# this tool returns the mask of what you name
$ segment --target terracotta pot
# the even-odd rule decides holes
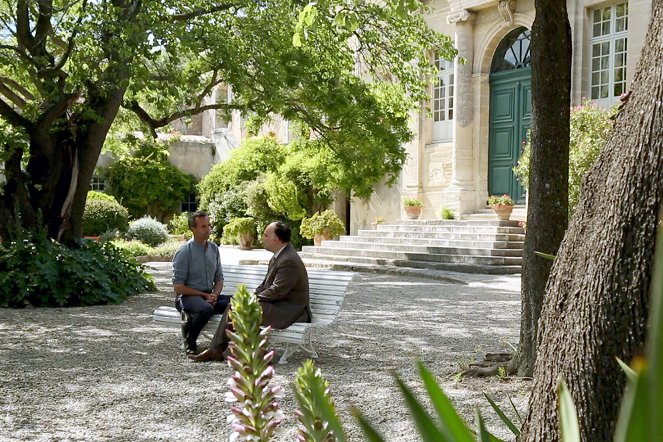
[[[513,209],[513,205],[500,205],[502,204],[498,205],[492,206],[492,208],[496,214],[499,220],[509,220],[510,217]]]
[[[420,215],[422,210],[422,206],[406,206],[404,207],[406,215],[408,219],[418,219]]]
[[[251,250],[253,246],[253,244],[254,238],[252,233],[240,233],[239,236],[240,249],[245,250]]]
[[[320,246],[323,239],[324,240],[329,240],[333,239],[333,237],[327,234],[316,234],[314,238],[314,245],[316,246]]]

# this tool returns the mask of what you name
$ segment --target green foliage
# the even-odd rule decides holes
[[[143,256],[153,256],[154,248],[140,241],[134,240],[129,241],[123,240],[115,240],[111,242],[114,246],[123,251],[130,256],[134,257]]]
[[[159,142],[141,139],[131,136],[127,136],[126,141],[129,153],[121,155],[116,162],[110,164],[104,171],[107,183],[108,192],[113,195],[126,206],[132,218],[139,218],[147,214],[161,220],[166,219],[178,212],[181,202],[187,199],[194,186],[195,179],[181,171],[168,161],[169,154],[166,146]]]
[[[307,214],[305,209],[300,202],[300,197],[297,187],[293,181],[286,180],[274,173],[269,173],[266,178],[264,185],[265,190],[268,196],[268,205],[275,213],[283,214],[287,219],[298,220],[304,218]]]
[[[444,220],[451,220],[455,219],[455,215],[452,209],[448,208],[444,207],[446,208],[442,208],[441,213],[441,218]]]
[[[420,207],[424,204],[423,203],[420,199],[406,197],[405,199],[404,197],[403,203],[405,207]]]
[[[86,201],[85,209],[82,221],[82,234],[88,236],[95,236],[100,235],[108,231],[117,230],[124,233],[128,227],[128,210],[118,203],[102,199],[93,199]]]
[[[172,234],[179,235],[184,235],[187,239],[191,237],[192,233],[188,225],[188,219],[190,215],[188,212],[184,212],[175,216],[168,222],[169,230]]]
[[[262,317],[262,310],[256,296],[248,292],[244,285],[240,285],[231,302],[230,318],[234,330],[227,332],[231,342],[229,348],[231,355],[226,359],[234,372],[229,382],[230,392],[226,394],[226,401],[238,403],[232,409],[229,421],[232,428],[239,440],[255,440],[268,441],[283,417],[276,399],[281,396],[281,387],[269,387],[274,371],[270,363],[274,355],[274,350],[267,352],[267,336],[271,328],[267,327],[261,331]]]
[[[313,360],[306,360],[298,370],[295,379],[295,395],[300,408],[295,412],[300,425],[298,429],[298,441],[313,442],[331,442],[345,440],[342,431],[340,437],[335,434],[334,425],[328,425],[330,415],[335,416],[335,409],[330,397],[328,383],[322,375],[320,369],[316,369]]]
[[[126,235],[128,239],[135,239],[148,245],[154,247],[164,243],[169,240],[168,232],[166,226],[155,219],[147,216],[131,222]]]
[[[229,223],[225,226],[224,231],[224,236],[233,237],[236,239],[239,235],[244,234],[252,234],[255,239],[257,232],[257,225],[254,218],[247,217],[243,217],[241,218],[235,218],[231,219]]]
[[[225,225],[233,218],[237,218],[246,216],[246,199],[244,191],[240,186],[236,186],[218,194],[207,206],[204,210],[209,214],[212,227],[212,231],[216,237],[222,237]]]
[[[119,204],[115,197],[111,195],[102,192],[96,191],[89,191],[87,194],[87,201],[94,200],[103,200],[112,202],[117,203]]]
[[[143,267],[110,243],[85,242],[78,248],[68,248],[54,241],[46,239],[44,235],[29,235],[12,242],[0,244],[0,307],[20,308],[28,306],[39,307],[63,307],[93,305],[122,302],[129,296],[148,290],[156,290],[152,278],[144,272]]]
[[[312,239],[317,235],[324,235],[332,238],[345,232],[345,225],[334,211],[329,209],[319,213],[315,213],[309,218],[303,218],[300,229],[300,234],[306,238]]]
[[[570,114],[569,191],[569,215],[573,214],[579,201],[582,179],[590,169],[606,142],[612,127],[611,117],[616,113],[616,107],[606,110],[593,104],[588,99],[580,106],[573,107]],[[514,172],[523,186],[527,188],[529,181],[529,164],[531,153],[531,145],[526,142],[521,156],[517,164],[514,168]]]
[[[260,174],[275,170],[285,161],[285,151],[273,137],[263,137],[259,138],[250,138],[244,141],[240,147],[231,151],[230,156],[227,160],[215,165],[210,171],[199,183],[197,187],[199,192],[201,209],[206,211],[213,201],[220,202],[216,196],[233,189],[237,188],[243,183],[255,180]],[[229,217],[224,223],[229,221]]]
[[[493,206],[513,206],[514,202],[512,198],[506,194],[500,195],[492,195],[488,197],[487,201],[487,205],[492,207]]]

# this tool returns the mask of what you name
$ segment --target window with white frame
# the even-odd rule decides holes
[[[102,192],[106,191],[105,190],[105,180],[100,175],[94,174],[91,180],[90,185],[90,190]]]
[[[614,104],[618,99],[620,95],[626,92],[627,46],[628,20],[628,3],[624,2],[595,9],[590,12],[591,27],[590,48],[591,63],[590,68],[590,98],[601,104],[607,106]]]
[[[433,87],[433,132],[432,141],[452,141],[452,126],[454,106],[454,62],[436,56],[435,62],[438,72],[437,80]]]
[[[180,210],[182,213],[189,212],[187,213],[192,213],[196,211],[197,209],[197,205],[196,194],[194,193],[189,193],[186,200],[181,202],[180,205]]]

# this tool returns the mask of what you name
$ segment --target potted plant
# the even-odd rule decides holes
[[[236,237],[242,250],[251,250],[257,233],[257,227],[256,222],[253,218],[247,217],[243,218],[232,218],[229,223],[224,226],[224,236],[227,236],[231,238]]]
[[[371,227],[373,230],[377,229],[377,226],[381,224],[385,223],[385,219],[382,217],[376,217],[374,221],[371,223]]]
[[[414,198],[409,198],[405,197],[403,201],[405,211],[408,219],[418,219],[421,213],[422,208],[423,204],[421,200]]]
[[[306,238],[313,239],[316,246],[320,246],[322,239],[331,239],[345,232],[345,225],[333,210],[328,209],[320,213],[316,213],[309,217],[303,219],[300,228],[300,234]]]
[[[487,203],[493,210],[496,214],[499,220],[508,220],[510,216],[513,209],[514,203],[513,199],[507,194],[504,194],[500,196],[496,195],[492,195],[488,197]]]

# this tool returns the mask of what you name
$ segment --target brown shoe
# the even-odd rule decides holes
[[[225,359],[222,351],[215,350],[210,348],[204,351],[197,355],[189,355],[189,359],[195,362],[221,361]]]

